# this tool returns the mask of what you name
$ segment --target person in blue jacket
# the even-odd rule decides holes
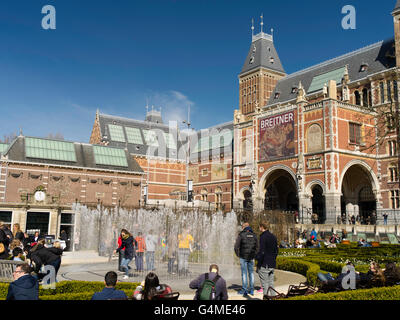
[[[120,290],[116,290],[115,287],[117,283],[117,274],[113,271],[109,271],[105,276],[105,287],[101,292],[97,292],[93,295],[91,300],[126,300],[127,298],[125,292]]]
[[[30,274],[31,272],[31,267],[27,264],[18,265],[13,273],[14,282],[10,283],[6,300],[39,300],[39,288],[38,279],[34,277]]]
[[[312,240],[316,241],[317,239],[317,233],[315,229],[312,229],[311,234],[310,232],[311,240]]]

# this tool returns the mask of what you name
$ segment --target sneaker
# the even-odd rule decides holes
[[[246,296],[244,295],[248,295],[247,294],[246,290],[241,289],[238,293],[238,294]]]
[[[249,295],[254,295],[254,290],[251,290],[249,293]]]
[[[258,293],[263,293],[263,289],[262,288],[256,291]]]
[[[124,280],[129,279],[129,276],[126,275],[124,276],[123,277]]]

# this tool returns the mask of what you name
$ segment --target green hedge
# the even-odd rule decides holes
[[[306,277],[307,281],[311,284],[315,285],[317,282],[317,275],[321,270],[319,265],[311,262],[305,261],[298,259],[291,259],[279,257],[277,259],[277,269],[289,271],[301,274]]]
[[[367,289],[351,290],[333,293],[319,294],[318,293],[313,295],[297,297],[285,299],[286,300],[400,300],[400,286],[395,286],[393,287],[386,287]]]
[[[41,286],[39,288],[39,298],[42,300],[87,300],[91,298],[94,293],[103,290],[104,286],[104,282],[76,281],[63,281],[56,283],[56,289],[46,289]],[[132,296],[134,291],[139,284],[140,283],[135,283],[121,282],[117,283],[116,290],[123,290],[128,296]],[[0,283],[0,299],[5,299],[7,295],[9,283]]]

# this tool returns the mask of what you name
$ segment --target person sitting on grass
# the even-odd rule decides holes
[[[378,263],[374,261],[371,261],[369,271],[366,273],[360,273],[361,283],[361,285],[369,287],[381,287],[385,285],[385,277],[383,271]]]
[[[389,262],[391,263],[387,263],[384,271],[383,272],[383,273],[385,277],[385,282],[386,286],[400,285],[400,268],[396,266],[397,265],[393,262]]]
[[[343,286],[342,280],[351,272],[351,268],[354,268],[354,264],[350,262],[346,262],[348,263],[343,267],[341,273],[337,276],[339,277],[335,278],[329,273],[326,274],[321,272],[317,274],[318,279],[321,281],[323,287],[328,288],[328,287],[335,291],[339,291],[344,289]],[[360,276],[358,272],[355,272],[356,282],[360,281]]]
[[[91,299],[92,300],[127,300],[127,297],[124,291],[120,290],[116,290],[115,287],[117,283],[117,278],[118,278],[117,274],[113,271],[109,271],[105,276],[105,280],[104,281],[105,285],[104,289],[100,292],[98,292],[94,293]]]
[[[153,272],[149,272],[143,282],[137,287],[132,297],[136,300],[155,300],[162,299],[168,294],[172,293],[171,287],[165,284],[160,284],[158,276]]]

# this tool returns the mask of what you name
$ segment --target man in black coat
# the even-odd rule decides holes
[[[270,287],[274,288],[274,270],[276,267],[276,260],[278,253],[278,247],[277,238],[273,234],[269,232],[267,223],[261,222],[259,226],[259,229],[262,234],[260,236],[260,244],[259,251],[256,256],[257,264],[257,272],[259,275],[261,283],[263,289],[263,293],[264,297],[266,296],[269,288]]]
[[[243,296],[252,295],[254,294],[254,259],[256,255],[258,248],[258,244],[257,237],[249,225],[250,224],[246,222],[242,224],[243,230],[239,234],[236,240],[234,248],[236,254],[240,259],[242,282],[242,288],[239,292],[239,294],[243,294]],[[248,287],[248,278],[249,280],[249,290]]]
[[[37,279],[30,274],[31,270],[30,266],[27,264],[23,264],[17,266],[13,274],[14,282],[10,283],[6,300],[39,300],[39,285]]]

